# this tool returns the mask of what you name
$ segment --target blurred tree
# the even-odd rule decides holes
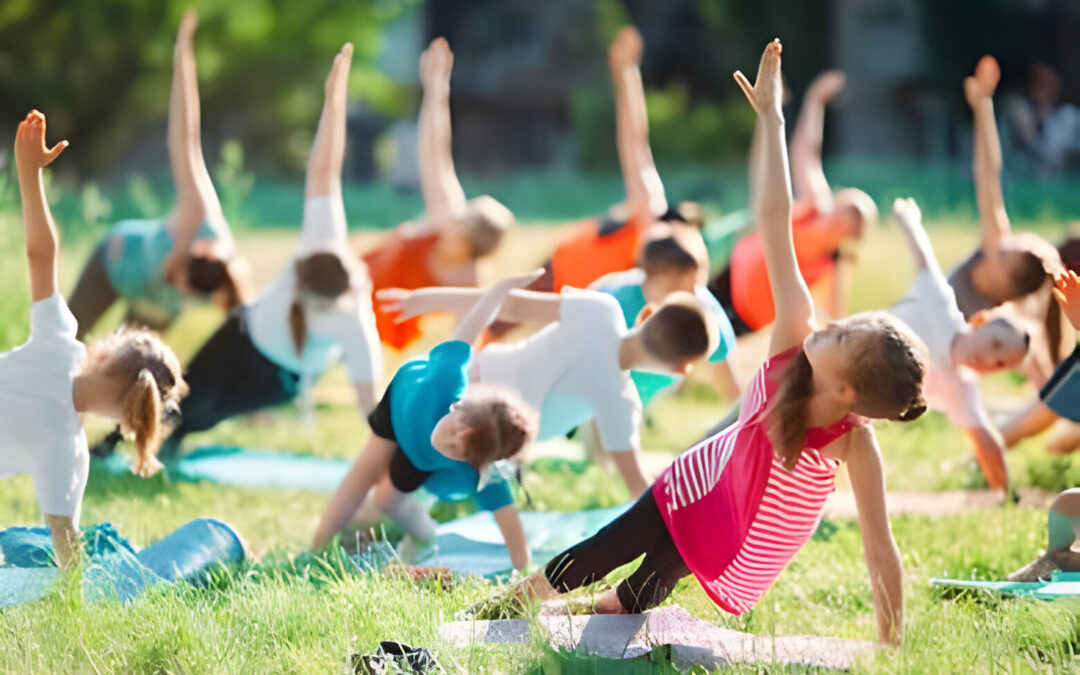
[[[2,0],[0,10],[0,134],[10,139],[15,123],[33,106],[48,113],[51,139],[69,138],[77,149],[64,163],[94,174],[121,166],[142,168],[160,165],[164,155],[164,124],[172,67],[172,49],[179,17],[188,5],[198,9],[201,23],[196,39],[206,156],[210,162],[219,155],[216,145],[229,137],[241,141],[254,163],[281,165],[294,170],[303,166],[322,100],[324,79],[334,52],[348,40],[356,47],[349,94],[381,112],[397,115],[409,109],[414,92],[383,77],[374,66],[382,28],[418,0],[229,0]]]

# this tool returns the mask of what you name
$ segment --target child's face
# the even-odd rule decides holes
[[[448,413],[439,420],[432,432],[431,439],[432,446],[440,453],[449,458],[460,461],[464,461],[464,448],[463,439],[466,426],[463,422],[461,411],[461,401],[452,404]]]
[[[1023,335],[1006,323],[992,321],[981,325],[972,330],[968,337],[971,342],[971,361],[964,364],[979,372],[989,372],[1018,366],[1027,354],[1027,345]]]

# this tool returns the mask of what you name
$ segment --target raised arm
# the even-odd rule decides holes
[[[618,33],[609,51],[609,62],[614,91],[617,149],[625,186],[627,205],[633,214],[647,207],[654,216],[662,215],[668,207],[663,185],[654,162],[649,142],[647,110],[640,70],[640,64],[643,47],[641,36],[634,26],[626,26]]]
[[[484,329],[500,316],[500,309],[512,289],[520,289],[536,280],[544,273],[544,269],[538,269],[528,275],[504,278],[494,284],[483,293],[460,322],[451,339],[458,340],[472,344],[479,338]]]
[[[443,226],[463,216],[466,211],[466,197],[455,170],[452,152],[450,106],[450,79],[453,63],[453,55],[445,38],[437,37],[420,56],[420,77],[423,88],[423,96],[419,118],[418,145],[418,156],[421,187],[428,221],[439,227]]]
[[[346,117],[347,87],[354,45],[346,43],[335,57],[325,84],[324,102],[320,117],[307,168],[305,194],[307,199],[331,195],[341,199],[341,176],[346,144]]]
[[[904,234],[912,257],[918,270],[926,269],[936,273],[942,273],[936,259],[932,245],[922,224],[921,210],[913,198],[902,199],[898,198],[894,201],[892,213],[894,219]]]
[[[431,287],[416,290],[394,289],[384,289],[376,292],[376,298],[383,310],[396,315],[396,320],[401,321],[430,312],[443,311],[462,316],[471,310],[484,293],[482,289],[450,287]],[[560,294],[513,289],[500,307],[497,320],[518,323],[546,324],[558,321],[562,298]]]
[[[791,225],[791,191],[786,150],[784,117],[781,109],[782,87],[780,71],[782,47],[778,39],[768,44],[762,57],[756,81],[752,87],[742,72],[735,72],[735,78],[757,113],[761,130],[758,159],[760,192],[752,206],[755,220],[762,241],[776,317],[770,344],[770,355],[776,354],[801,343],[814,328],[814,306],[808,289],[798,267],[793,244]]]
[[[1011,233],[1010,223],[1005,207],[1001,183],[1002,157],[992,98],[1000,77],[1000,70],[996,61],[992,56],[983,56],[977,65],[974,76],[965,77],[964,92],[974,116],[974,160],[973,165],[978,209],[982,228],[982,249],[985,256],[991,259],[996,259],[1002,239]]]
[[[833,194],[823,170],[822,155],[825,105],[843,89],[846,77],[840,70],[829,70],[820,74],[812,81],[805,94],[790,145],[790,162],[795,195],[797,199],[811,201],[820,212],[831,212],[833,205]]]
[[[880,451],[872,427],[860,427],[851,431],[846,438],[847,445],[846,463],[856,504],[865,557],[874,603],[879,641],[884,644],[899,645],[903,632],[903,567],[887,515],[885,496],[886,490]]]
[[[21,198],[32,303],[51,297],[58,292],[58,238],[54,222],[45,195],[41,170],[55,159],[69,144],[65,139],[50,149],[45,145],[46,127],[46,118],[40,111],[32,110],[18,126],[15,142],[15,157]]]

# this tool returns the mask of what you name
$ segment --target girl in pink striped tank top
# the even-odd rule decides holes
[[[765,250],[776,315],[768,358],[746,389],[737,421],[683,453],[631,508],[590,538],[560,554],[518,588],[518,595],[546,599],[598,580],[616,568],[645,555],[636,572],[596,600],[597,612],[639,612],[664,600],[679,579],[693,573],[714,603],[737,615],[752,607],[814,532],[841,462],[846,462],[856,499],[882,642],[898,642],[902,623],[902,569],[885,510],[884,481],[879,450],[867,418],[911,421],[927,409],[921,392],[926,348],[904,325],[882,313],[857,315],[817,330],[812,300],[797,267],[790,229],[791,197],[781,102],[780,42],[767,45],[754,86],[739,73],[734,76],[758,114],[752,166],[757,168],[755,218]]]

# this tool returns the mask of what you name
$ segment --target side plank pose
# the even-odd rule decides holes
[[[76,338],[77,323],[58,291],[58,237],[44,191],[41,172],[69,145],[65,140],[50,149],[45,144],[46,119],[35,109],[19,125],[15,141],[15,157],[21,196],[32,301],[29,339],[22,345],[0,355],[0,425],[5,440],[0,455],[0,475],[31,474],[39,503],[48,525],[59,564],[67,569],[77,563],[79,514],[89,468],[87,441],[78,415],[89,413],[119,422],[124,431],[133,435],[137,452],[132,469],[140,476],[149,476],[161,467],[155,456],[158,448],[161,418],[187,393],[178,360],[169,348],[149,332],[124,328],[97,342],[88,352]]]
[[[127,220],[116,223],[95,250],[83,270],[68,303],[79,325],[78,339],[82,340],[109,308],[121,297],[128,302],[127,321],[163,330],[180,314],[182,296],[208,297],[226,313],[246,300],[249,283],[246,264],[237,257],[235,245],[205,164],[201,148],[199,99],[193,44],[197,20],[194,10],[187,10],[181,22],[174,50],[174,66],[168,118],[167,147],[178,200],[172,212],[164,218],[145,220]]]
[[[905,234],[917,269],[914,281],[904,297],[887,311],[912,329],[927,345],[929,354],[924,390],[929,408],[946,413],[952,424],[965,431],[975,446],[977,461],[991,488],[1007,488],[1008,479],[1002,439],[990,421],[980,398],[977,374],[1015,367],[1026,357],[1029,338],[1016,322],[1002,316],[992,318],[986,310],[976,313],[970,326],[959,311],[954,294],[937,262],[928,236],[922,225],[921,211],[913,199],[897,199],[893,206],[893,216]]]
[[[186,371],[192,394],[181,404],[182,419],[167,441],[165,451],[175,455],[186,433],[207,430],[229,417],[292,401],[301,391],[301,383],[317,379],[342,352],[351,382],[355,387],[358,405],[365,416],[375,407],[375,385],[382,377],[382,357],[371,306],[369,281],[364,267],[349,246],[341,187],[341,171],[344,157],[347,80],[354,46],[347,43],[336,56],[325,86],[325,100],[307,169],[303,222],[297,251],[293,259],[252,304],[236,309],[193,358]]]
[[[1047,444],[1047,450],[1053,454],[1065,454],[1080,448],[1080,345],[1060,364],[1040,391],[1038,400],[1012,420],[1001,430],[1008,447],[1012,447],[1024,438],[1037,434],[1060,420],[1064,420],[1058,429],[1053,432]],[[1075,272],[1068,270],[1058,274],[1055,280],[1054,295],[1073,328],[1080,331],[1080,279]]]
[[[1063,269],[1059,253],[1051,244],[1035,234],[1012,232],[1004,201],[1001,182],[1002,161],[1000,141],[994,114],[993,98],[1000,76],[999,64],[990,56],[984,56],[977,65],[974,76],[965,77],[964,92],[974,116],[974,169],[977,203],[982,229],[982,238],[980,248],[950,272],[948,279],[954,291],[959,309],[968,321],[978,310],[989,309],[1010,301],[1017,301],[1017,310],[1040,326],[1031,341],[1031,356],[1025,364],[1025,373],[1038,387],[1043,385],[1061,358],[1059,351],[1063,342],[1060,309],[1053,303],[1050,278]]]
[[[824,173],[822,159],[825,105],[843,89],[845,77],[840,71],[826,71],[815,78],[805,94],[791,143],[791,163],[796,201],[793,205],[792,230],[793,243],[800,272],[809,287],[831,278],[831,289],[825,311],[832,319],[845,316],[858,245],[865,233],[878,219],[877,207],[867,193],[854,188],[832,189]],[[757,232],[750,232],[735,243],[728,261],[712,279],[709,287],[729,312],[737,334],[741,335],[759,330],[773,321],[775,313],[761,237]],[[756,134],[751,147],[750,176],[750,198],[753,203],[759,177],[755,165],[756,147],[760,142]],[[715,231],[722,238],[731,237],[732,227],[722,225],[703,228],[704,235]],[[711,241],[707,235],[706,242],[711,251],[726,250],[723,242]],[[753,215],[739,213],[728,217],[750,222]]]
[[[474,496],[480,507],[493,512],[516,570],[529,564],[529,551],[510,487],[493,469],[492,463],[514,457],[535,434],[535,411],[506,388],[468,383],[472,348],[511,290],[529,284],[539,276],[539,272],[529,276],[503,279],[486,291],[463,319],[451,339],[435,347],[426,358],[412,359],[401,366],[369,420],[372,436],[332,498],[314,534],[313,549],[322,549],[351,520],[374,487],[374,504],[401,526],[414,541],[424,542],[435,538],[434,524],[423,507],[407,495],[423,486],[439,498],[450,500]]]
[[[513,214],[503,205],[487,194],[467,201],[455,169],[451,145],[450,84],[453,56],[446,39],[439,37],[420,56],[420,78],[424,90],[419,119],[418,155],[421,185],[426,211],[422,221],[401,224],[380,246],[362,256],[369,270],[375,291],[393,287],[411,289],[433,286],[478,286],[480,263],[495,252],[514,222]],[[401,351],[420,337],[419,319],[399,322],[376,307],[377,329],[382,342]]]
[[[714,322],[692,293],[676,292],[667,295],[662,305],[643,309],[638,326],[629,330],[617,301],[601,292],[568,288],[560,294],[514,290],[496,315],[501,321],[538,324],[544,326],[528,337],[512,344],[491,344],[475,357],[474,375],[480,383],[507,386],[540,412],[538,441],[562,436],[592,419],[597,426],[598,445],[610,454],[631,495],[637,498],[650,484],[642,472],[640,430],[642,404],[629,371],[635,370],[684,375],[696,362],[715,350]],[[477,290],[444,288],[381,292],[380,299],[395,306],[404,317],[440,310],[460,315],[472,308],[480,297]]]
[[[739,615],[752,607],[814,532],[840,463],[846,462],[855,494],[876,612],[879,639],[895,645],[901,638],[903,609],[901,561],[887,520],[882,462],[874,433],[866,418],[915,420],[925,409],[921,388],[925,367],[922,344],[902,324],[881,313],[857,315],[816,330],[813,301],[797,267],[791,236],[791,197],[781,105],[780,41],[767,45],[753,87],[740,72],[734,76],[757,113],[759,191],[754,197],[755,218],[766,252],[777,317],[771,339],[770,356],[746,389],[739,419],[732,426],[682,454],[632,508],[590,538],[560,554],[516,589],[519,596],[549,599],[594,581],[645,554],[636,572],[596,600],[597,612],[638,612],[662,602],[679,579],[693,573],[712,600],[725,610]]]

